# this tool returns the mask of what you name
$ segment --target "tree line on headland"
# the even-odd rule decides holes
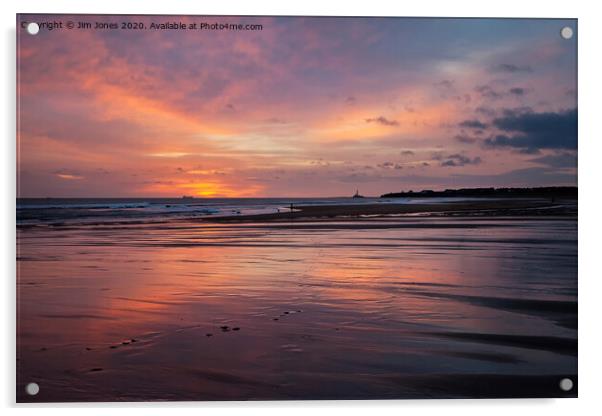
[[[415,192],[411,190],[406,192],[402,191],[393,193],[381,194],[381,198],[418,197],[422,198],[427,197],[517,197],[572,198],[577,198],[578,188],[569,186],[554,186],[552,187],[514,188],[496,188],[492,187],[486,188],[473,188],[447,189],[443,191],[425,190]]]

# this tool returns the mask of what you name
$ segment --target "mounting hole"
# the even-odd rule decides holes
[[[573,30],[571,27],[567,26],[561,29],[560,34],[563,39],[571,39],[573,36]]]
[[[564,378],[560,380],[559,385],[560,389],[566,392],[572,390],[573,386],[573,381],[569,378]]]
[[[31,22],[27,24],[26,28],[27,32],[31,35],[35,35],[39,32],[40,28],[38,24],[34,22]]]
[[[37,395],[38,394],[40,389],[38,384],[34,382],[27,384],[25,388],[27,394],[33,396]]]

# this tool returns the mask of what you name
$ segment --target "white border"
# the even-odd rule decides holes
[[[26,413],[42,411],[46,414],[105,414],[107,410],[116,415],[129,415],[137,407],[146,414],[155,414],[162,411],[177,411],[185,414],[247,412],[252,415],[304,415],[308,412],[323,415],[335,411],[357,416],[374,410],[380,414],[419,413],[423,415],[481,415],[487,411],[487,416],[504,415],[513,412],[545,412],[546,416],[593,413],[599,407],[600,365],[601,326],[598,317],[602,284],[596,256],[600,256],[599,211],[602,207],[602,193],[598,188],[601,176],[599,158],[602,153],[600,120],[600,44],[602,26],[594,2],[562,1],[528,2],[524,0],[499,0],[495,2],[460,0],[415,0],[411,2],[372,0],[359,3],[343,1],[308,0],[291,3],[273,0],[202,1],[112,0],[85,3],[80,0],[23,0],[13,5],[5,1],[1,2],[2,44],[2,123],[4,134],[1,151],[2,201],[0,205],[2,245],[0,252],[3,268],[2,278],[1,349],[0,404],[12,413],[17,408]],[[320,402],[182,403],[120,404],[77,404],[73,405],[19,406],[14,405],[15,350],[15,229],[15,17],[16,13],[83,13],[180,14],[317,15],[489,17],[555,17],[579,19],[579,303],[579,399],[543,400],[456,400]]]

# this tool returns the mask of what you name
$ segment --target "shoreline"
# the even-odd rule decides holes
[[[577,200],[571,199],[566,199],[555,201],[540,199],[513,199],[491,200],[479,201],[462,201],[437,204],[362,204],[293,206],[294,210],[290,211],[265,214],[235,215],[207,217],[201,220],[208,222],[238,222],[261,221],[284,221],[298,219],[328,219],[345,218],[346,220],[355,218],[380,217],[395,215],[404,216],[418,215],[433,216],[532,216],[576,216],[577,208]]]

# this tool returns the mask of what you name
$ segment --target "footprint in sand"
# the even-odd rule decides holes
[[[227,325],[224,325],[219,327],[221,330],[221,332],[240,331],[240,327],[231,327]],[[209,337],[213,335],[211,333],[207,333],[206,336]]]
[[[276,318],[272,318],[273,321],[277,321],[280,319],[278,318],[286,317],[286,316],[302,312],[302,310],[288,310],[290,311],[285,311],[277,317]]]
[[[130,344],[138,342],[138,340],[133,338],[128,340],[123,341],[118,345],[110,345],[109,348],[112,349],[116,349],[120,346],[123,346],[130,345]],[[86,346],[86,350],[90,351],[93,348],[87,347]]]

